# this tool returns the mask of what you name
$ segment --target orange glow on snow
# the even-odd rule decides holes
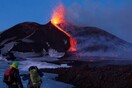
[[[65,9],[63,5],[58,5],[60,6],[57,6],[53,12],[52,18],[51,19],[51,23],[61,31],[64,32],[68,37],[69,35],[70,41],[70,47],[68,51],[77,51],[76,47],[75,49],[76,45],[76,40],[68,33],[58,26],[58,24],[62,24],[60,23],[66,24],[65,19]]]

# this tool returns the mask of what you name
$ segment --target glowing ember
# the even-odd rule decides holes
[[[58,5],[60,6],[56,7],[54,11],[52,16],[51,23],[55,26],[61,31],[64,32],[68,37],[69,35],[70,41],[70,47],[68,51],[75,51],[78,50],[74,47],[76,47],[76,40],[68,33],[58,26],[58,24],[62,24],[60,23],[66,24],[65,19],[64,21],[65,15],[65,9],[63,5]]]

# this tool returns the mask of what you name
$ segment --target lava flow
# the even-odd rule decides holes
[[[63,5],[60,5],[56,7],[54,11],[51,19],[51,23],[61,31],[67,35],[70,39],[70,47],[68,51],[77,51],[76,46],[76,40],[68,33],[58,26],[58,24],[62,24],[60,23],[66,24],[66,22],[64,18],[65,18],[65,9]]]

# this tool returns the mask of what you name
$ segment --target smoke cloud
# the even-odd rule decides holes
[[[66,20],[71,23],[78,26],[92,26],[102,28],[102,29],[107,31],[127,41],[132,43],[132,10],[132,0],[82,0],[81,3],[74,3],[72,6],[68,7],[67,8]]]

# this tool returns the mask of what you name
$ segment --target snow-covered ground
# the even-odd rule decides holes
[[[31,60],[27,60],[25,61],[20,61],[20,67],[19,65],[20,70],[20,74],[27,73],[28,73],[28,68],[33,65],[38,66],[38,68],[53,68],[66,67],[70,67],[65,64],[59,65],[57,65],[44,62],[35,61]],[[74,86],[72,85],[71,85],[61,82],[55,80],[55,78],[57,75],[58,74],[44,73],[43,82],[41,86],[41,88],[71,88]],[[3,80],[4,71],[9,68],[9,67],[11,63],[12,62],[8,62],[1,60],[0,61],[0,83],[1,87],[0,88],[7,88],[7,86],[3,83],[2,78]],[[28,81],[22,81],[24,86],[24,88],[28,88],[26,87],[28,82]]]
[[[51,53],[54,55],[53,57],[49,56],[51,57],[47,56],[30,58],[22,57],[24,58],[18,58],[20,63],[19,67],[20,71],[21,74],[26,73],[28,73],[28,68],[31,66],[37,66],[39,68],[54,68],[67,67],[71,67],[66,64],[62,64],[58,65],[57,64],[47,63],[47,61],[50,62],[58,60],[56,56],[58,56],[58,53],[50,52]],[[83,53],[82,55],[78,54],[76,57],[76,55],[72,57],[72,56],[68,58],[65,59],[68,60],[74,60],[83,61],[87,61],[91,62],[89,63],[92,67],[92,65],[97,66],[109,64],[132,64],[132,59],[130,58],[126,58],[126,56],[122,54],[123,55],[122,58],[120,56],[119,58],[115,57],[96,56],[88,56]],[[57,75],[58,74],[44,73],[43,82],[42,87],[40,88],[71,88],[74,86],[72,85],[71,85],[61,82],[54,80]],[[5,61],[4,57],[0,57],[0,83],[1,87],[0,88],[7,88],[7,86],[3,83],[2,78],[3,80],[3,75],[5,70],[8,69],[11,63],[10,61]],[[20,54],[17,53],[16,55],[23,56],[30,56],[31,54],[32,53],[27,53],[22,55],[22,54],[18,53]],[[23,81],[24,88],[26,88],[27,82],[29,81]],[[125,54],[127,54],[127,57],[129,53],[131,56],[131,52]],[[60,52],[59,55],[60,57]],[[62,56],[62,53],[61,54]],[[21,59],[23,60],[20,60]]]

